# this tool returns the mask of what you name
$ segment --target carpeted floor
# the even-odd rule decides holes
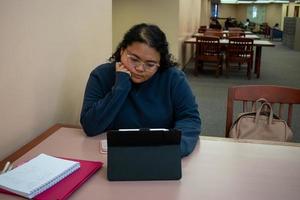
[[[281,42],[273,42],[277,45],[274,47],[262,47],[261,76],[258,80],[253,74],[251,80],[248,81],[245,70],[235,71],[229,74],[229,78],[223,75],[218,78],[215,78],[214,71],[209,70],[205,70],[196,77],[193,73],[194,62],[190,62],[185,68],[184,70],[193,90],[197,100],[202,121],[202,135],[217,136],[223,137],[225,134],[226,107],[227,91],[229,86],[236,85],[261,84],[289,86],[300,88],[300,51],[294,51],[281,44]],[[297,142],[300,142],[300,106],[295,106],[293,114],[292,128],[295,135],[293,139]]]

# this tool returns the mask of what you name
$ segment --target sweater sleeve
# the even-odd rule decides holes
[[[192,152],[196,145],[199,137],[201,126],[201,121],[199,116],[198,107],[197,103],[190,87],[183,73],[182,73],[176,83],[174,88],[173,95],[173,100],[175,104],[175,128],[181,130],[182,133],[181,138],[181,156],[183,157],[188,155]]]
[[[126,99],[131,88],[130,76],[127,73],[119,72],[116,73],[116,81],[111,89],[107,90],[107,84],[105,85],[101,79],[101,75],[106,77],[106,74],[97,74],[94,70],[91,74],[88,81],[85,92],[81,114],[80,121],[85,132],[89,136],[94,136],[103,132],[110,126]]]

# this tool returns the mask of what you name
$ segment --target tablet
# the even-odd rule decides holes
[[[122,129],[118,130],[112,130],[107,132],[107,143],[108,147],[107,158],[107,178],[111,181],[126,181],[149,180],[176,180],[180,179],[182,175],[181,168],[181,153],[180,149],[181,131],[174,129]]]

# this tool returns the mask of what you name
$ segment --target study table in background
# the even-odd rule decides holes
[[[252,34],[247,34],[246,33],[245,38],[248,38],[256,40],[261,39],[258,35]],[[191,36],[193,37],[197,37],[204,36],[204,33],[196,33]],[[223,33],[223,37],[226,38],[227,38],[228,33]]]
[[[242,31],[246,34],[244,35],[248,35],[255,34],[253,32],[249,31]],[[229,30],[222,30],[223,35],[224,34],[228,34],[229,32]],[[197,33],[196,32],[196,34],[197,34]]]
[[[242,31],[246,34],[244,35],[248,35],[255,34],[253,32],[249,31]],[[229,30],[223,30],[222,32],[226,34],[230,33],[229,32]]]
[[[257,78],[261,77],[260,76],[261,62],[261,57],[262,47],[274,47],[275,45],[275,44],[269,41],[265,40],[253,40],[253,44],[256,48],[255,55],[255,73]],[[183,42],[186,44],[190,44],[195,45],[197,41],[196,42],[196,37],[192,37],[187,39]],[[228,45],[229,41],[228,39],[220,39],[220,44],[227,45]]]
[[[248,200],[298,200],[300,196],[300,145],[295,143],[264,142],[262,141],[237,141],[232,139],[200,136],[200,141],[191,155],[182,159],[182,179],[178,181],[109,182],[106,177],[107,166],[106,165],[106,154],[100,153],[100,139],[106,138],[104,134],[100,136],[92,137],[86,137],[81,128],[66,127],[58,124],[52,127],[31,143],[27,144],[24,148],[9,156],[8,159],[15,160],[16,164],[21,163],[41,153],[57,156],[98,161],[104,162],[104,167],[95,174],[72,195],[69,199],[92,199],[115,200],[119,199],[138,200],[152,200],[156,199],[171,200],[197,200],[201,199],[206,200],[213,199]],[[23,199],[18,197],[0,194],[0,200]],[[3,165],[4,159],[1,164]]]

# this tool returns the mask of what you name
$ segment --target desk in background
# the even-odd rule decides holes
[[[249,31],[242,31],[246,34],[244,35],[248,35],[255,34],[253,32]],[[230,33],[229,32],[229,30],[223,30],[222,32],[226,34]]]
[[[269,41],[265,40],[253,40],[253,43],[256,48],[255,55],[255,73],[257,78],[261,77],[260,76],[261,61],[261,57],[262,47],[274,47],[275,45],[275,44]],[[185,44],[190,44],[195,45],[196,43],[197,42],[195,37],[191,37],[184,41]],[[229,41],[228,39],[220,39],[220,43],[226,46],[227,44],[228,46]]]
[[[109,182],[106,178],[106,155],[100,153],[99,138],[105,138],[104,134],[100,136],[92,137],[86,137],[82,130],[78,128],[70,128],[59,125],[56,125],[41,135],[45,138],[34,142],[35,147],[32,143],[27,144],[25,148],[17,152],[10,157],[11,159],[19,157],[15,163],[21,163],[43,152],[50,155],[82,159],[100,161],[104,162],[104,167],[93,176],[69,198],[70,200],[81,199],[92,199],[115,200],[119,199],[138,200],[152,200],[156,199],[173,200],[197,200],[201,199],[206,200],[210,199],[251,200],[255,199],[258,200],[298,200],[300,196],[300,145],[293,143],[268,142],[247,140],[237,142],[236,140],[225,138],[206,137],[201,136],[200,141],[191,155],[182,159],[182,170],[183,176],[181,180],[177,181],[152,181],[130,182]],[[19,197],[0,194],[0,200],[21,199]]]
[[[252,34],[247,34],[246,33],[245,38],[249,38],[255,40],[260,40],[261,39],[258,35]],[[204,36],[204,33],[196,33],[191,36],[193,37],[197,37]],[[228,33],[223,33],[223,37],[226,38],[227,38]]]

